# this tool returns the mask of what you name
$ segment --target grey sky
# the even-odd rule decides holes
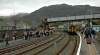
[[[26,12],[30,13],[44,6],[47,6],[56,4],[60,4],[65,3],[71,5],[84,5],[88,4],[92,6],[99,6],[100,8],[100,0],[0,0],[0,16],[4,16],[13,14],[15,11],[15,13]]]

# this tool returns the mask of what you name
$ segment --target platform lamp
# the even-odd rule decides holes
[[[87,10],[91,12],[90,14],[93,15],[93,12],[91,10]],[[92,22],[92,17],[91,20]]]

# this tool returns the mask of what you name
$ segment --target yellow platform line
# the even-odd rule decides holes
[[[88,44],[88,47],[90,55],[97,55],[95,50],[92,44]]]

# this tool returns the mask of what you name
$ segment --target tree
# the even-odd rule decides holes
[[[23,20],[23,22],[27,24],[32,28],[33,26],[34,21],[29,19],[27,20]],[[26,26],[27,28],[27,25]]]
[[[16,16],[14,12],[14,14],[8,17],[8,20],[9,18],[12,22],[13,20],[14,25],[14,29],[16,29],[16,26],[19,21],[20,23],[20,17],[21,19],[20,15],[17,14]]]
[[[1,17],[0,20],[0,21],[4,21]]]
[[[38,27],[39,27],[43,28],[43,24],[41,22]]]

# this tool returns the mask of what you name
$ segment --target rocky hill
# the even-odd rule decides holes
[[[84,15],[91,14],[95,14],[100,13],[100,7],[98,7],[87,5],[74,5],[60,4],[56,4],[58,5],[53,5],[41,7],[41,8],[33,12],[28,15],[23,17],[25,19],[31,19],[37,22],[41,22],[41,19],[45,17],[46,18],[59,17],[73,16],[78,15],[82,15],[86,14]]]

